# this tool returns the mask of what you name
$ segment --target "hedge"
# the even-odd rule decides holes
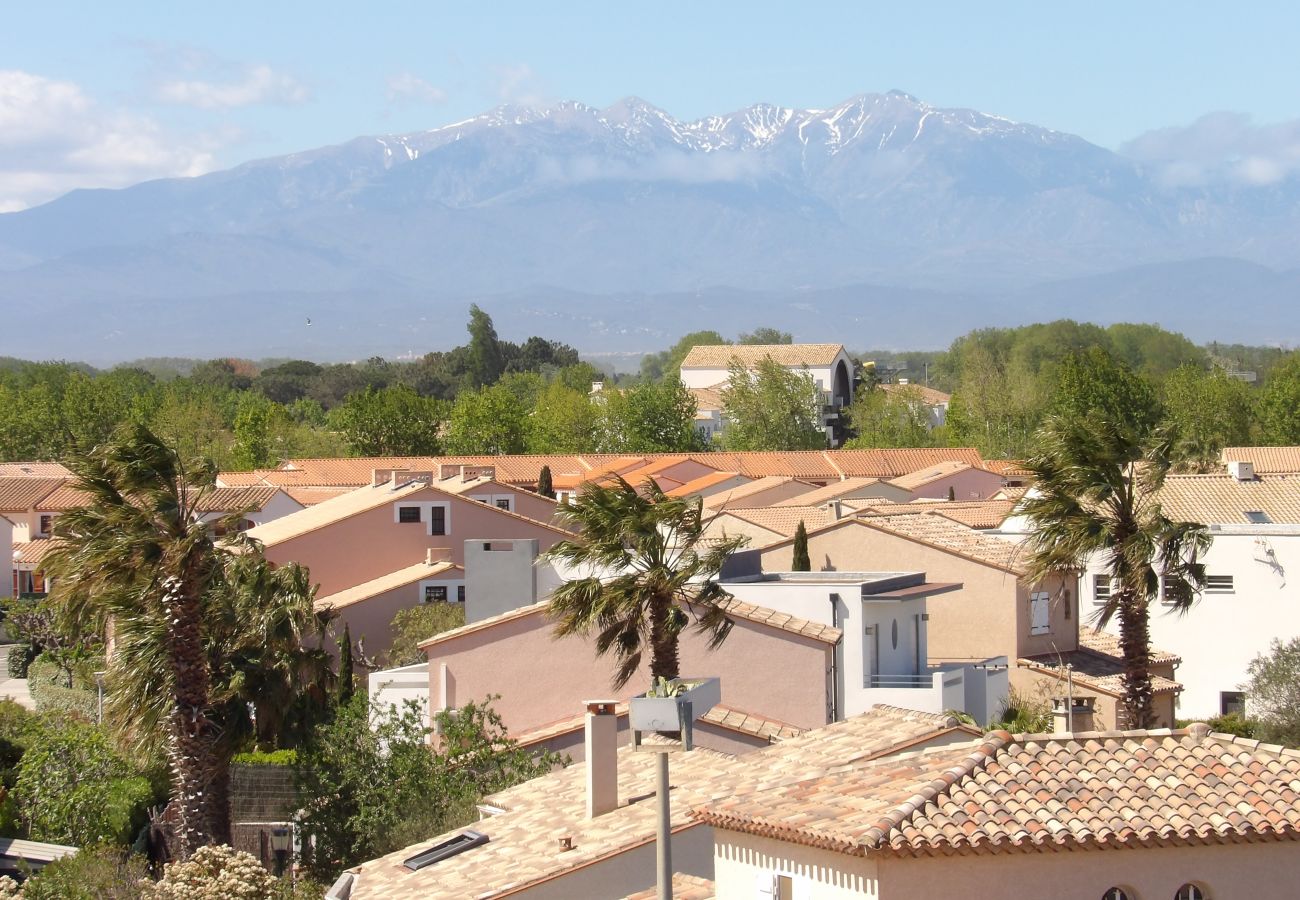
[[[27,678],[30,664],[36,655],[36,649],[31,643],[19,643],[10,645],[7,658],[7,670],[10,678],[21,679]]]
[[[28,687],[37,710],[75,716],[92,723],[98,719],[98,690],[69,686],[69,681],[82,681],[81,677],[72,680],[57,662],[44,653],[32,661],[28,670]]]

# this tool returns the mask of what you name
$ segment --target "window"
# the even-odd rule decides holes
[[[472,830],[467,830],[453,837],[404,860],[403,865],[411,871],[416,871],[488,842],[489,836]]]
[[[403,524],[418,523],[421,521],[421,511],[419,506],[400,506],[398,509],[398,522]]]
[[[446,535],[446,508],[441,506],[435,506],[430,508],[431,516],[431,529],[430,533],[433,535]]]
[[[457,585],[457,602],[461,604],[465,604],[466,592],[465,585]]]
[[[511,498],[498,498],[495,503],[497,508],[508,511],[511,511]]]
[[[39,516],[39,533],[43,535],[47,535],[51,533],[52,521],[53,516],[48,514],[44,514]]]
[[[1073,605],[1072,600],[1072,595],[1069,590],[1065,590],[1063,596],[1063,601],[1064,619],[1069,622],[1072,618]]]
[[[1245,716],[1245,705],[1244,692],[1238,691],[1222,691],[1220,694],[1220,705],[1221,715],[1227,715],[1234,714],[1240,716]]]
[[[1093,591],[1094,601],[1099,604],[1103,604],[1109,601],[1111,594],[1111,577],[1108,575],[1093,575]]]
[[[1036,635],[1049,634],[1051,630],[1050,623],[1050,595],[1046,592],[1033,592],[1030,598],[1030,635]]]
[[[1234,593],[1234,576],[1230,575],[1207,575],[1206,580],[1205,589],[1206,593]]]
[[[446,603],[448,599],[448,590],[446,586],[442,585],[429,585],[424,588],[424,603]]]
[[[1257,510],[1248,510],[1243,513],[1248,523],[1255,524],[1273,524],[1267,513]],[[1192,886],[1188,886],[1195,890],[1200,890]]]
[[[1188,883],[1181,886],[1174,895],[1174,900],[1208,900],[1208,896],[1202,888],[1192,883]]]
[[[793,877],[786,875],[777,875],[774,881],[774,900],[793,900]]]
[[[1133,900],[1133,897],[1123,889],[1119,887],[1112,887],[1105,892],[1102,896],[1102,900]]]

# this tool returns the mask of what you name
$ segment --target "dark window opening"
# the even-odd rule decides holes
[[[1256,510],[1250,510],[1244,512],[1245,517],[1248,522],[1254,524],[1271,524],[1272,521],[1266,512]]]
[[[1229,593],[1234,591],[1234,576],[1230,575],[1206,575],[1205,590],[1212,593],[1218,592],[1223,593]]]
[[[431,534],[436,535],[446,535],[446,509],[443,507],[433,507],[431,510]]]
[[[464,585],[459,585],[457,588],[457,602],[464,605],[466,594],[466,590]]]
[[[487,843],[490,839],[487,835],[471,830],[467,830],[403,861],[403,865],[411,871],[416,871],[464,852],[477,846]]]
[[[1244,692],[1238,691],[1222,691],[1220,694],[1220,705],[1221,715],[1230,715],[1245,716],[1245,697]]]
[[[51,531],[53,515],[41,515],[39,518],[39,532],[42,534],[49,534]]]
[[[447,602],[448,596],[448,591],[446,586],[426,586],[424,590],[424,602],[429,603],[443,603]]]
[[[496,506],[500,509],[508,511],[510,510],[510,500],[507,498],[503,499],[498,499],[496,502]]]
[[[419,523],[421,520],[421,509],[417,506],[402,506],[398,508],[398,521],[405,524],[414,523]]]

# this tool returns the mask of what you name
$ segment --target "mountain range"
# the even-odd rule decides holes
[[[1169,186],[1149,167],[1074,136],[976,111],[938,108],[898,91],[858,96],[827,110],[799,110],[763,104],[686,123],[635,97],[602,109],[568,101],[543,109],[504,106],[471,119],[418,133],[366,137],[196,177],[155,180],[119,190],[79,190],[29,210],[0,215],[0,354],[109,360],[142,355],[276,355],[325,359],[418,353],[460,343],[470,301],[491,311],[504,337],[544,334],[590,352],[656,350],[696,327],[732,333],[766,323],[808,340],[836,339],[857,347],[938,347],[969,328],[1058,318],[1155,321],[1200,340],[1290,342],[1300,337],[1300,316],[1292,309],[1300,284],[1300,184]]]

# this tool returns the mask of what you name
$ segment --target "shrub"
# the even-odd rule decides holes
[[[155,793],[150,781],[134,772],[122,757],[117,755],[105,734],[95,727],[75,722],[40,730],[31,741],[19,764],[13,792],[23,822],[32,839],[80,846],[106,841],[128,844],[144,820]]]
[[[88,722],[96,721],[98,714],[98,695],[93,678],[94,668],[90,669],[90,687],[86,688],[86,676],[87,666],[94,666],[92,661],[82,660],[72,664],[72,668],[67,668],[49,652],[39,654],[31,663],[28,672],[29,689],[38,711],[79,719]]]
[[[1050,732],[1054,728],[1050,704],[1021,694],[1011,689],[997,719],[988,725],[989,730],[1003,729],[1013,734]]]
[[[282,749],[271,751],[251,751],[236,754],[232,760],[232,764],[253,765],[267,765],[290,766],[294,765],[297,759],[297,752],[292,749]]]
[[[1300,746],[1300,637],[1284,642],[1273,639],[1268,655],[1258,655],[1248,666],[1249,681],[1243,687],[1246,694],[1248,709],[1256,723],[1255,737],[1292,747]]]
[[[276,880],[249,854],[223,846],[206,846],[198,849],[189,861],[167,864],[161,880],[153,884],[146,884],[141,894],[142,900],[273,900],[280,889]]]
[[[461,606],[447,603],[427,603],[398,611],[391,623],[392,644],[384,656],[385,666],[398,667],[425,662],[428,656],[418,647],[420,643],[435,635],[465,625],[464,611]]]
[[[51,863],[23,885],[21,896],[22,900],[99,900],[109,898],[116,900],[134,900],[141,896],[141,882],[147,879],[148,872],[146,862],[141,856],[126,853],[118,847],[100,845],[84,848],[76,854]]]
[[[7,658],[7,670],[10,678],[23,679],[28,678],[28,669],[31,662],[35,657],[37,653],[35,646],[30,643],[24,642],[10,646]]]
[[[1206,724],[1215,732],[1223,733],[1245,738],[1254,738],[1258,736],[1259,727],[1257,722],[1234,713],[1231,713],[1206,720]]]

